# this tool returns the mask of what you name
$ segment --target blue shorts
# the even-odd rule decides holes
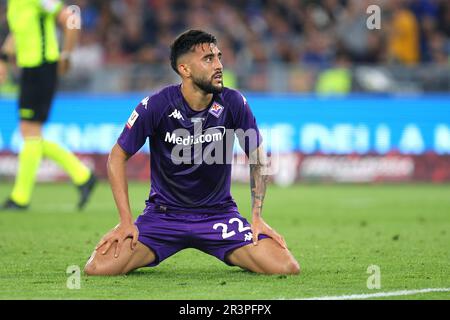
[[[252,243],[252,234],[249,222],[237,212],[218,214],[189,214],[149,212],[144,211],[144,213],[138,217],[135,223],[139,231],[139,241],[151,249],[155,253],[156,258],[152,263],[147,266],[151,267],[157,265],[167,258],[183,249],[190,248],[194,248],[216,257],[227,264],[233,265],[226,260],[227,255],[236,249]],[[261,239],[268,238],[267,235],[260,234],[258,238]]]

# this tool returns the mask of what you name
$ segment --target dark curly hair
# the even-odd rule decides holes
[[[177,67],[177,61],[179,57],[183,55],[192,50],[194,46],[204,43],[210,43],[217,44],[216,37],[206,32],[199,30],[188,30],[177,37],[173,43],[170,47],[171,51],[170,56],[171,66],[176,73],[179,74]]]

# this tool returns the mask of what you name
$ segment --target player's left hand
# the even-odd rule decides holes
[[[279,234],[272,228],[260,217],[253,217],[251,229],[252,229],[253,239],[253,244],[257,246],[258,238],[259,234],[265,234],[276,241],[282,248],[287,249],[287,246],[285,241],[283,237]]]

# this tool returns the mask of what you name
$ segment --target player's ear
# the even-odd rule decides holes
[[[189,65],[185,63],[180,63],[178,66],[178,70],[180,75],[184,78],[189,78],[191,74],[191,71]]]

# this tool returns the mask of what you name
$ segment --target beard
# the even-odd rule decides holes
[[[202,79],[197,78],[193,78],[193,83],[199,88],[203,91],[208,94],[210,93],[215,94],[221,93],[223,90],[223,79],[220,83],[220,85],[213,85],[213,80],[209,80],[205,78],[200,78]]]

